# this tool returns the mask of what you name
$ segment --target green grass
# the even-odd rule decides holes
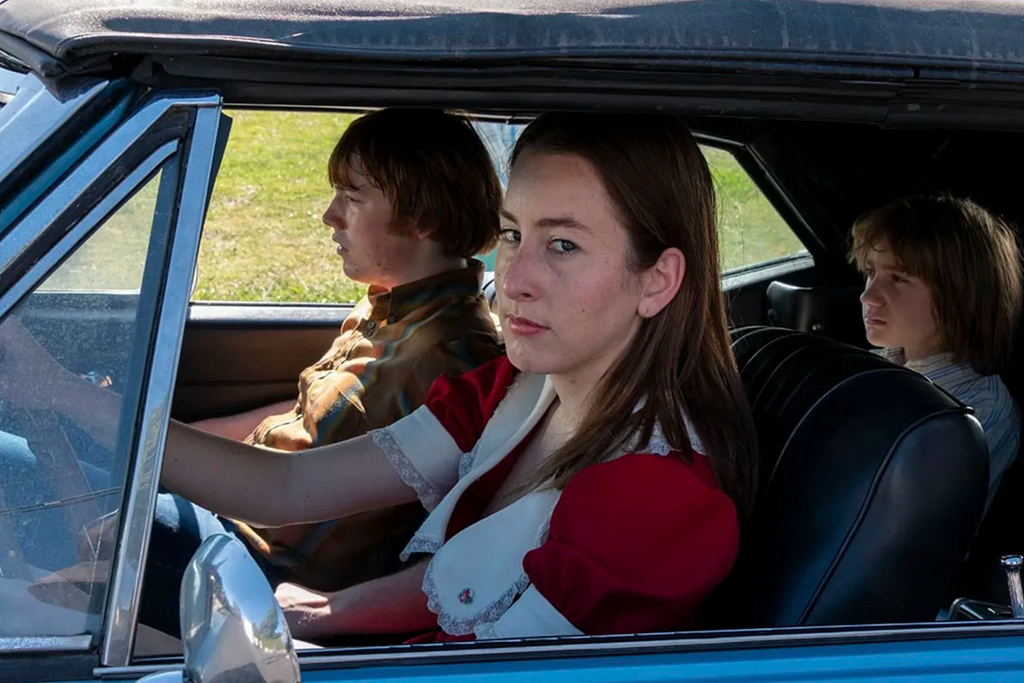
[[[140,291],[161,176],[159,171],[116,211],[63,263],[47,277],[39,288],[43,290],[67,290],[71,289]]]
[[[347,280],[321,216],[333,194],[327,179],[326,158],[353,116],[329,113],[232,111],[233,126],[215,185],[201,243],[195,300],[332,303],[354,301],[363,295],[366,286]],[[722,266],[725,271],[802,251],[801,244],[729,153],[705,146],[718,196]],[[47,288],[138,289],[157,189],[156,178],[127,203],[47,282]]]
[[[352,301],[361,297],[366,287],[346,279],[329,230],[320,219],[334,193],[327,179],[327,158],[352,116],[322,113],[231,111],[234,123],[215,186],[200,248],[198,285],[194,296],[195,300],[339,302]]]
[[[794,254],[805,249],[798,239],[731,154],[719,149],[703,147],[715,184],[719,218],[719,241],[723,272],[753,264]]]

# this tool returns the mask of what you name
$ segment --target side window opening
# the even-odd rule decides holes
[[[215,184],[200,247],[194,301],[338,303],[354,302],[365,294],[365,286],[347,279],[320,218],[332,195],[327,176],[327,157],[355,114],[234,110],[228,113],[233,119],[232,129]]]
[[[324,112],[234,111],[231,135],[215,185],[201,244],[194,301],[341,304],[358,301],[365,293],[366,286],[347,279],[320,218],[331,198],[326,169],[327,158],[344,129],[358,114]],[[805,248],[730,151],[702,144],[715,184],[718,201],[722,271],[727,273],[807,252]],[[487,148],[503,186],[507,181],[507,158],[524,124],[480,119],[473,125]],[[494,252],[480,255],[488,270],[494,270]]]
[[[729,151],[707,145],[701,145],[713,177],[717,198],[721,268],[725,273],[808,252],[804,246],[735,158]]]

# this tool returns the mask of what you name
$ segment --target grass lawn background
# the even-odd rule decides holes
[[[358,300],[366,288],[345,278],[328,229],[320,219],[333,194],[327,178],[326,159],[353,116],[333,113],[230,111],[233,123],[225,155],[215,185],[200,248],[196,300],[225,301],[338,303]],[[724,271],[802,251],[800,243],[728,152],[704,147],[714,177],[719,205],[720,243]],[[138,289],[157,187],[155,179],[117,212],[46,284],[46,289]]]

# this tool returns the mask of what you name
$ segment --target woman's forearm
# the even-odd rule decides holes
[[[416,501],[416,493],[403,482],[384,454],[367,435],[339,443],[295,453],[274,451],[230,440],[172,421],[169,428],[161,482],[171,490],[216,513],[258,526],[274,527],[331,520],[364,511]]]
[[[222,417],[210,418],[190,423],[192,426],[202,431],[239,441],[245,440],[266,418],[287,413],[295,407],[296,401],[292,399],[279,402],[241,413]]]
[[[287,499],[281,487],[289,468],[289,454],[249,446],[233,440],[207,433],[173,420],[169,424],[160,482],[172,491],[215,513],[263,526],[277,526],[280,521],[288,517]]]

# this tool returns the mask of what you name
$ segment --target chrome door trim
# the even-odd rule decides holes
[[[0,178],[4,177],[24,162],[38,146],[69,121],[74,115],[98,96],[110,82],[96,79],[84,79],[65,89],[61,97],[49,90],[35,74],[28,74],[20,84],[16,98],[0,110],[0,132],[5,142],[0,151]]]
[[[83,635],[67,636],[15,637],[0,637],[0,653],[62,652],[73,652],[88,651],[92,643],[92,636],[88,634]]]
[[[76,248],[124,201],[153,173],[169,158],[176,152],[178,145],[177,140],[166,143],[142,162],[82,219],[52,248],[29,269],[19,280],[0,296],[0,316],[2,316],[35,287],[44,280],[53,268]]]
[[[195,120],[188,151],[182,152],[185,171],[180,193],[182,198],[175,223],[161,306],[139,423],[141,427],[134,459],[133,475],[127,485],[128,499],[120,534],[118,556],[110,586],[101,659],[101,664],[107,666],[128,666],[131,660],[144,570],[147,558],[153,512],[155,507],[174,386],[200,237],[210,185],[220,119],[220,96],[211,95],[184,101],[179,99],[176,106],[195,107]]]
[[[868,644],[891,642],[909,643],[971,638],[1022,637],[1024,625],[1021,621],[1008,620],[1001,622],[932,622],[921,624],[896,625],[780,628],[757,632],[732,631],[654,634],[642,636],[555,637],[445,644],[397,645],[350,649],[355,651],[347,655],[345,649],[306,650],[299,653],[300,663],[304,672],[320,670],[405,666],[448,666],[498,660],[523,662],[554,659],[689,653]],[[181,670],[181,663],[154,663],[122,667],[98,667],[93,672],[95,677],[107,680],[136,679],[153,672]],[[452,669],[450,675],[461,675],[460,671]]]
[[[729,292],[752,284],[773,280],[805,270],[812,268],[816,265],[813,256],[809,253],[804,251],[795,254],[734,269],[723,273],[721,279],[722,291]]]

